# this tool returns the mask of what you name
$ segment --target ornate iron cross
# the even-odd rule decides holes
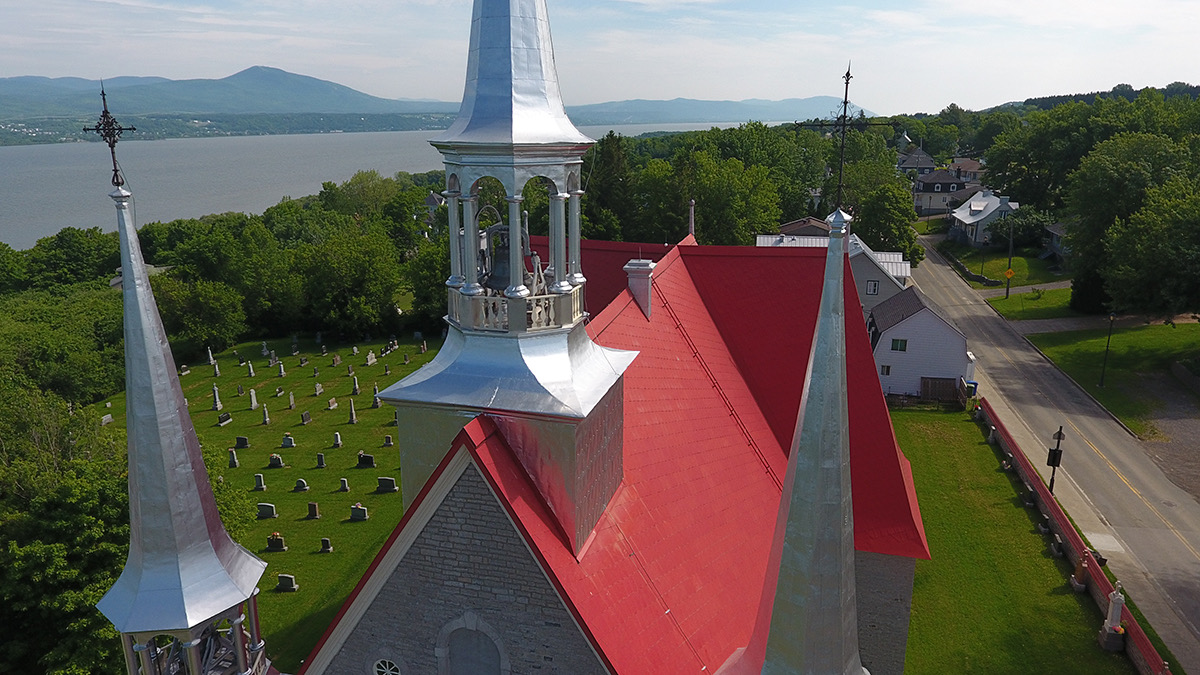
[[[136,131],[136,127],[122,127],[110,113],[107,108],[106,95],[102,87],[103,111],[95,127],[85,127],[82,131],[97,133],[109,147],[113,165],[112,186],[120,188],[125,182],[121,174],[115,154],[115,147],[122,133],[126,131]]]

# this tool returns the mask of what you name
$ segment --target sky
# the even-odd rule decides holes
[[[852,63],[851,102],[879,114],[937,112],[951,103],[977,110],[1028,97],[1106,90],[1119,83],[1161,87],[1175,81],[1200,83],[1199,1],[1191,0],[1007,0],[984,3],[942,0],[862,0],[843,2],[800,0],[547,0],[564,103],[575,105],[617,100],[690,98],[720,100],[805,98],[820,95],[842,96],[842,73]],[[472,0],[0,0],[0,77],[28,75],[109,78],[120,75],[160,76],[173,79],[222,78],[253,65],[268,66],[333,81],[379,97],[460,100],[463,90]]]

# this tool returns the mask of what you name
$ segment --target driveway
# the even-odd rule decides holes
[[[928,258],[913,271],[914,281],[967,336],[969,347],[978,357],[976,375],[981,391],[1006,421],[1015,438],[1047,480],[1049,471],[1042,459],[1052,434],[1062,425],[1065,433],[1063,463],[1057,474],[1056,495],[1091,544],[1109,559],[1109,565],[1188,673],[1200,673],[1200,541],[1200,502],[1169,479],[1138,439],[1023,338],[1023,333],[990,309],[979,292],[967,286],[935,250],[929,237],[921,236]]]

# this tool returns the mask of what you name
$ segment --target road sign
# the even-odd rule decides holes
[[[1057,441],[1065,440],[1065,435],[1060,427],[1058,431],[1053,434],[1052,438]]]
[[[1005,274],[1006,278],[1011,279],[1015,274],[1012,268],[1010,268],[1006,270],[1004,274]]]

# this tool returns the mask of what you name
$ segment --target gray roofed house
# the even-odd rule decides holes
[[[929,173],[936,169],[936,163],[932,157],[921,148],[917,147],[908,153],[900,153],[897,166],[901,172],[914,171],[919,175]]]
[[[996,238],[990,236],[992,223],[998,219],[1008,216],[1019,208],[1019,203],[1010,201],[1009,197],[996,194],[990,190],[983,190],[951,212],[952,222],[948,235],[950,239],[975,246],[982,246]]]
[[[974,377],[975,356],[967,350],[967,338],[943,313],[939,307],[915,287],[909,287],[874,307],[868,319],[872,348],[884,394],[919,396],[923,398],[945,398],[948,392],[954,392],[959,379],[970,380]]]

